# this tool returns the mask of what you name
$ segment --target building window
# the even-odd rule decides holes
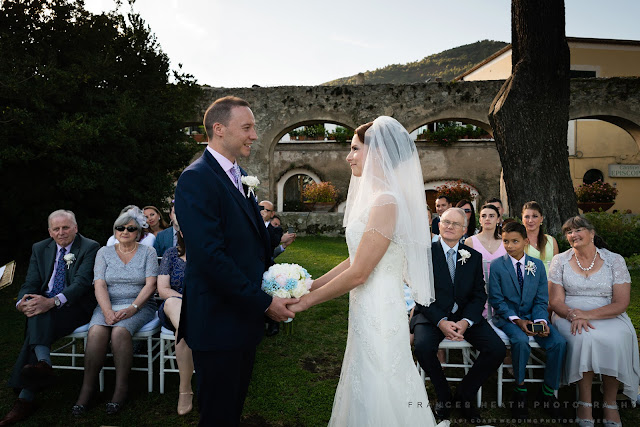
[[[583,179],[583,183],[587,184],[591,184],[599,180],[604,182],[604,177],[603,172],[597,169],[590,169],[584,174]]]

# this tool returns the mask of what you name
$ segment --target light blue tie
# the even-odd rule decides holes
[[[454,249],[449,249],[447,253],[447,260],[448,268],[449,270],[452,283],[454,283],[455,273],[455,262],[456,262],[455,258],[456,258]]]
[[[56,272],[55,274],[52,288],[48,295],[50,298],[55,296],[62,292],[64,288],[65,283],[66,267],[66,263],[64,260],[64,256],[66,252],[66,248],[62,247],[59,252],[59,256],[57,261]]]
[[[241,175],[242,177],[241,172],[239,166],[236,164],[234,164],[231,170],[233,176],[235,180],[235,184],[238,189],[242,192],[243,186],[242,188]]]

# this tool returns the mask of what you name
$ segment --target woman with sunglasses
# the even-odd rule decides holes
[[[143,226],[141,230],[137,240],[141,244],[153,247],[155,242],[156,238],[155,234],[149,232],[149,226],[145,216],[145,221],[143,222]],[[118,241],[115,233],[110,236],[107,242],[106,246],[111,246],[115,245]],[[128,205],[120,211],[120,215],[124,214],[131,209],[135,209],[140,210],[136,205]]]
[[[476,234],[476,219],[474,207],[470,201],[466,199],[461,199],[455,206],[463,209],[467,218],[468,223],[466,232],[461,239],[461,243],[464,243],[465,239],[472,236]]]
[[[119,412],[127,397],[128,389],[128,379],[133,360],[133,352],[132,337],[137,331],[154,318],[157,307],[152,297],[155,291],[158,267],[156,251],[153,247],[142,245],[137,242],[140,233],[146,223],[144,215],[139,208],[132,208],[119,216],[114,224],[114,233],[118,243],[114,245],[101,248],[96,256],[94,271],[94,285],[96,298],[98,303],[90,322],[85,354],[84,377],[82,387],[76,404],[72,409],[73,415],[80,416],[84,414],[97,389],[98,372],[102,369],[109,342],[113,354],[116,376],[115,390],[110,402],[106,406],[106,414],[114,414]]]

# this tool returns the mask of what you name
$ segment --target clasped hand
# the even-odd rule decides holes
[[[111,309],[104,313],[105,321],[108,325],[113,325],[118,322],[127,318],[131,317],[135,314],[136,310],[133,306],[129,306],[125,308],[117,311],[117,312]]]
[[[290,318],[294,319],[296,311],[295,311],[290,308],[294,306],[301,300],[297,298],[285,298],[273,297],[271,303],[265,314],[275,321],[284,321]]]
[[[457,322],[445,320],[441,320],[438,326],[446,338],[452,341],[460,341],[464,340],[464,334],[469,325],[466,320],[463,319]]]
[[[46,312],[53,308],[55,306],[53,298],[49,298],[38,294],[25,294],[16,308],[28,317],[32,317]]]
[[[571,323],[571,332],[573,336],[577,333],[581,334],[583,330],[587,332],[591,329],[596,329],[590,322],[585,312],[581,310],[576,308],[577,309],[569,309],[567,316],[567,318]]]

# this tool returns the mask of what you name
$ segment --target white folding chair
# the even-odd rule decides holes
[[[160,393],[164,394],[165,373],[170,372],[177,373],[179,371],[176,365],[175,346],[175,333],[163,326],[160,332],[160,362],[159,375]],[[169,368],[166,367],[167,363],[171,364]]]
[[[439,349],[443,349],[447,351],[447,356],[445,363],[441,363],[442,369],[451,368],[464,368],[465,376],[473,365],[474,358],[477,358],[477,352],[473,351],[473,346],[466,341],[452,341],[448,339],[444,339],[439,345]],[[450,363],[448,352],[450,350],[461,350],[463,359],[461,363]],[[426,374],[417,361],[417,368],[423,381],[430,380],[430,378],[425,376],[427,375]],[[463,377],[455,377],[450,375],[446,375],[447,382],[458,382],[462,381]],[[477,393],[477,406],[480,407],[482,403],[482,386]]]
[[[55,362],[54,358],[70,358],[70,364],[60,364],[52,363],[52,368],[58,369],[75,370],[84,370],[84,363],[78,363],[79,358],[84,358],[84,350],[86,347],[86,343],[89,327],[89,323],[88,323],[77,328],[71,333],[63,338],[61,340],[67,341],[60,346],[52,350],[50,354],[53,363]],[[83,344],[81,353],[78,350],[78,341],[81,340]]]

